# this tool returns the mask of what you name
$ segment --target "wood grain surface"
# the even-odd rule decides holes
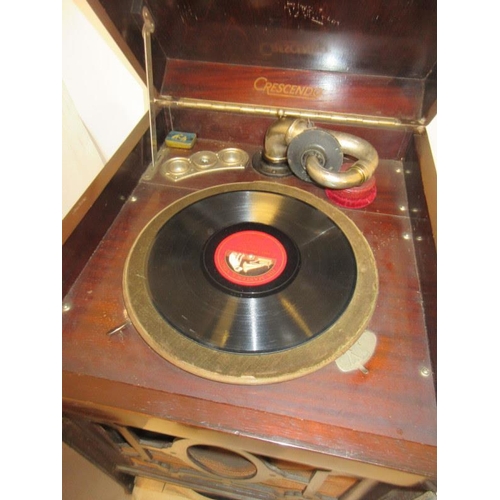
[[[162,89],[163,94],[184,97],[263,105],[289,107],[341,113],[360,114],[384,117],[396,117],[407,120],[418,120],[424,88],[420,80],[338,73],[329,72],[281,69],[277,68],[232,65],[172,59],[167,61]]]
[[[132,244],[141,230],[153,216],[175,200],[199,188],[223,183],[266,179],[249,166],[242,172],[218,173],[173,184],[158,173],[149,181],[140,181],[65,299],[66,309],[63,318],[63,394],[68,403],[91,401],[96,405],[108,405],[231,433],[241,433],[284,444],[299,443],[301,447],[433,477],[436,473],[436,407],[433,378],[421,376],[421,368],[431,368],[421,290],[416,261],[402,161],[382,160],[376,172],[378,196],[373,204],[362,210],[344,210],[365,236],[374,252],[380,279],[380,291],[375,312],[369,327],[378,337],[376,353],[366,366],[370,373],[341,373],[333,363],[314,373],[292,381],[258,387],[234,386],[203,379],[176,368],[149,348],[128,319],[121,288],[124,263]],[[251,156],[260,146],[199,140],[195,150],[218,150],[229,145],[243,147]],[[305,189],[326,200],[324,190],[293,177],[275,181]],[[170,152],[186,156],[193,152]]]
[[[374,145],[382,159],[375,174],[378,194],[374,202],[362,210],[341,209],[355,223],[373,249],[379,275],[379,297],[369,327],[377,336],[376,352],[365,365],[368,372],[341,373],[334,362],[311,374],[285,382],[261,386],[235,386],[201,378],[177,368],[150,349],[129,319],[122,293],[124,263],[139,232],[162,209],[193,191],[220,184],[267,179],[248,164],[244,171],[217,173],[174,183],[162,176],[161,167],[139,180],[145,166],[145,149],[138,144],[136,159],[131,156],[66,243],[63,250],[63,326],[62,330],[63,410],[74,419],[86,418],[163,432],[174,426],[180,433],[184,425],[198,433],[213,432],[254,445],[270,446],[350,463],[433,479],[437,476],[435,369],[435,251],[429,238],[429,221],[421,186],[410,177],[421,173],[411,154],[414,140],[410,129],[352,128],[321,124],[326,128],[341,130],[363,137]],[[153,0],[147,3],[155,23],[152,50],[155,89],[171,96],[396,118],[419,126],[432,111],[436,94],[436,1],[377,0],[356,6],[346,0],[301,2],[277,1],[249,2],[161,2]],[[262,148],[265,131],[274,119],[236,114],[169,108],[158,115],[165,128],[198,133],[194,150],[170,150],[167,156],[188,156],[196,151],[241,147],[251,156]],[[103,16],[131,61],[143,66],[142,4],[92,0],[94,9]],[[311,192],[327,203],[325,190],[292,177],[271,180]]]
[[[323,0],[310,0],[306,2],[279,0],[228,2],[195,2],[171,3],[154,0],[147,2],[155,22],[158,42],[167,58],[176,58],[192,61],[222,62],[227,64],[339,72],[424,79],[435,64],[436,38],[436,1],[409,2],[402,0],[373,0],[368,3],[354,4],[347,0],[339,0],[334,3]],[[117,10],[117,2],[102,0],[110,9]],[[128,18],[122,14],[118,19]]]

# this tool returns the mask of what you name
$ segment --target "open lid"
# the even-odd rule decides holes
[[[396,118],[407,124],[424,124],[431,118],[436,97],[437,53],[436,30],[436,0],[337,0],[333,2],[322,0],[293,1],[285,0],[244,0],[240,1],[186,0],[134,0],[130,3],[100,0],[101,5],[121,34],[137,59],[144,65],[144,50],[140,33],[144,22],[142,14],[144,5],[149,10],[154,26],[152,51],[155,86],[163,95],[223,101],[318,109],[342,113],[355,113]]]

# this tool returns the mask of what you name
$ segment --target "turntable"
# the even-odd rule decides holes
[[[63,351],[64,439],[129,489],[135,476],[155,478],[192,489],[209,498],[381,498],[387,493],[413,498],[436,491],[435,245],[423,187],[426,120],[432,117],[435,94],[435,7],[373,4],[373,12],[353,13],[351,4],[246,2],[233,7],[193,2],[120,6],[104,1],[92,5],[132,60],[142,62],[150,94],[150,127],[121,169],[64,246]],[[127,191],[121,204],[108,203],[116,186]],[[220,40],[224,54],[212,41]]]

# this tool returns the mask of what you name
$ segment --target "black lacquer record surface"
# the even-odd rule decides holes
[[[224,382],[247,384],[270,383],[289,379],[314,371],[344,353],[364,331],[373,311],[378,290],[377,271],[370,248],[356,226],[342,213],[327,203],[302,190],[262,182],[218,186],[194,193],[167,207],[150,222],[138,237],[129,255],[124,274],[124,293],[128,311],[133,323],[149,345],[167,360],[197,375]]]

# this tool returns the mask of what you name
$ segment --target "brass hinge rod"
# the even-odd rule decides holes
[[[160,95],[155,101],[156,106],[167,108],[176,108],[200,110],[237,113],[249,115],[276,117],[293,117],[306,119],[323,122],[329,122],[338,124],[353,125],[369,127],[377,127],[406,130],[415,128],[416,124],[404,123],[400,119],[363,115],[328,112],[295,108],[287,108],[271,106],[265,106],[208,100],[191,98],[175,98],[171,96]]]

